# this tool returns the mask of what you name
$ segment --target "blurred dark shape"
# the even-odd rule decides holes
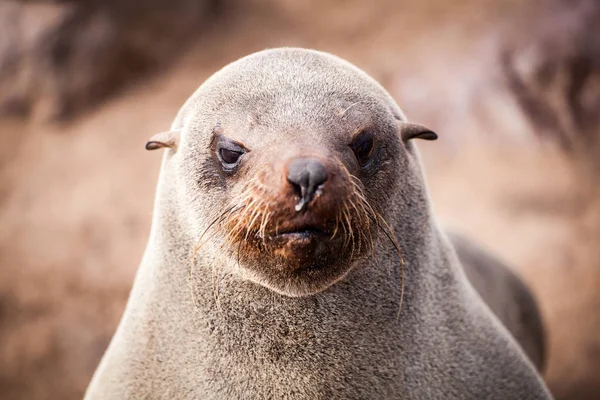
[[[553,139],[566,151],[576,154],[582,154],[596,159],[600,146],[600,3],[596,0],[557,0],[549,7],[547,2],[538,16],[523,22],[530,25],[523,30],[507,45],[502,56],[505,75],[510,89],[514,94],[519,104],[540,136]]]
[[[34,116],[43,119],[65,119],[98,102],[121,87],[168,63],[195,36],[202,31],[216,11],[218,0],[87,0],[83,1],[13,1],[0,4],[0,115]]]
[[[516,29],[512,40],[507,41],[502,56],[503,71],[509,88],[539,137],[553,141],[564,151],[579,179],[571,194],[576,202],[577,221],[571,234],[573,250],[570,257],[564,261],[570,276],[576,274],[580,265],[586,265],[589,270],[586,279],[594,283],[600,254],[596,243],[599,236],[600,187],[597,173],[600,169],[600,2],[596,0],[554,0],[546,2],[522,20],[520,29]],[[557,311],[554,318],[569,328],[558,327],[553,331],[555,347],[550,349],[550,357],[559,352],[565,366],[566,354],[576,354],[568,369],[556,364],[548,376],[550,387],[556,399],[598,399],[600,391],[600,364],[597,359],[600,355],[597,339],[586,340],[575,335],[585,331],[582,327],[574,328],[566,319],[590,321],[590,338],[597,337],[596,319],[589,310],[597,309],[599,300],[590,298],[587,303],[568,304],[563,311]],[[565,296],[556,302],[566,304],[566,290]],[[585,285],[580,283],[575,290],[579,291]]]

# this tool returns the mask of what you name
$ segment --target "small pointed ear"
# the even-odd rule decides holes
[[[402,121],[398,122],[402,140],[407,141],[413,139],[435,140],[438,138],[437,134],[430,129],[422,125],[414,123]]]
[[[174,149],[177,149],[179,143],[180,133],[179,131],[166,131],[153,135],[145,145],[146,150],[154,150],[166,147]]]

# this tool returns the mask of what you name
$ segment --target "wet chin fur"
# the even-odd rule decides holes
[[[301,238],[277,238],[277,241],[268,247],[246,249],[244,256],[240,261],[245,276],[252,281],[285,296],[296,297],[314,295],[327,289],[343,278],[351,270],[353,257],[344,245],[340,239],[334,241],[323,238]]]

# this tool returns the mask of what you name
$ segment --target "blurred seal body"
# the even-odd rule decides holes
[[[448,236],[454,247],[468,279],[491,310],[500,320],[520,345],[526,354],[539,371],[543,371],[546,359],[546,337],[543,322],[534,295],[521,279],[505,264],[466,238],[454,232],[449,232]]]
[[[276,399],[546,399],[550,396],[534,367],[500,321],[488,309],[468,281],[452,247],[434,220],[413,138],[434,139],[437,135],[420,125],[409,123],[387,92],[368,75],[343,60],[324,53],[300,49],[276,49],[253,54],[228,65],[206,81],[183,106],[169,131],[155,136],[146,144],[148,149],[166,148],[159,180],[151,235],[122,321],[88,389],[86,399],[123,399],[127,398]]]

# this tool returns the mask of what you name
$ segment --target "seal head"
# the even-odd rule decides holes
[[[276,58],[267,51],[246,57],[221,70],[201,86],[180,111],[172,132],[162,133],[150,139],[146,149],[169,148],[167,163],[179,170],[175,175],[180,180],[177,196],[188,213],[185,223],[189,225],[191,234],[199,237],[196,251],[209,252],[218,263],[243,279],[248,279],[287,296],[301,296],[320,292],[343,278],[360,259],[374,252],[374,236],[380,234],[386,202],[401,185],[403,165],[413,148],[408,141],[413,138],[436,139],[435,133],[421,125],[409,123],[384,89],[365,73],[337,57],[327,56],[307,57],[304,50],[280,49]],[[358,90],[346,82],[359,82],[366,90]],[[377,193],[377,200],[370,198],[370,193]]]

